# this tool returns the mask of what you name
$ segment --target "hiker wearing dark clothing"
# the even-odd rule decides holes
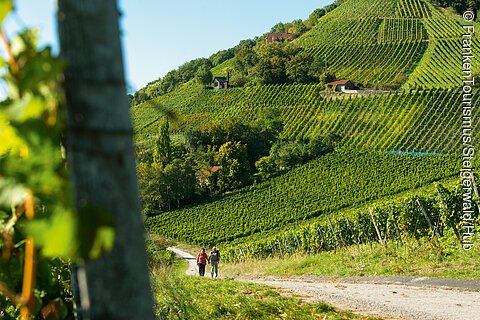
[[[220,252],[216,249],[215,245],[212,249],[212,252],[211,250],[209,258],[209,262],[211,265],[211,275],[216,278],[218,275],[218,265],[220,261]]]
[[[207,264],[208,257],[205,251],[205,248],[202,248],[201,253],[200,251],[197,255],[197,259],[196,259],[199,272],[200,277],[205,275],[206,262]]]

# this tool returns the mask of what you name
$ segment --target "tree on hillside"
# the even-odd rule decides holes
[[[285,23],[280,22],[278,23],[271,28],[271,32],[285,32],[287,31],[287,27]]]
[[[75,202],[79,212],[100,213],[111,216],[115,229],[115,242],[112,250],[99,259],[85,263],[86,283],[82,281],[82,306],[88,308],[82,318],[96,319],[153,319],[152,302],[143,236],[145,231],[141,218],[133,148],[133,131],[131,125],[125,88],[124,69],[118,22],[119,11],[115,0],[94,1],[58,0],[58,25],[61,53],[68,66],[65,77],[68,119],[67,134],[67,156],[75,193]]]
[[[238,45],[234,47],[235,54],[236,54],[242,49],[251,49],[256,45],[256,41],[251,39],[247,39],[245,40],[241,40]]]
[[[318,20],[326,14],[326,10],[322,8],[323,9],[317,8],[319,9],[315,9],[309,16],[308,21],[312,24],[310,25],[315,26],[318,22]]]
[[[321,74],[320,78],[320,82],[324,84],[331,82],[336,80],[336,76],[331,69],[327,69]]]
[[[233,66],[236,72],[244,76],[248,76],[251,70],[255,65],[258,61],[258,56],[254,51],[252,47],[244,47],[238,51],[233,59]]]
[[[289,43],[269,43],[261,46],[258,52],[259,59],[253,70],[254,75],[259,83],[264,84],[274,84],[285,83],[287,79],[286,70],[285,71],[287,61],[299,51],[299,48]]]
[[[179,208],[185,201],[189,201],[194,196],[196,187],[196,181],[195,172],[190,164],[185,161],[176,158],[172,163],[167,165],[163,170],[163,173],[165,188],[162,192],[165,200],[164,206],[169,210],[173,207]]]
[[[247,184],[250,178],[249,169],[250,171],[246,146],[240,142],[233,142],[229,141],[221,146],[216,156],[216,161],[221,167],[221,169],[217,171],[217,185],[220,191],[222,192],[242,187]]]
[[[160,120],[158,130],[158,135],[156,139],[156,142],[154,146],[153,155],[153,162],[161,164],[164,166],[171,160],[171,154],[172,152],[170,136],[169,125],[168,119],[165,117]]]
[[[294,56],[291,60],[287,61],[286,66],[286,74],[292,82],[301,84],[305,84],[315,81],[311,74],[310,70],[314,60],[311,55],[304,51]]]
[[[475,0],[436,0],[435,2],[441,6],[444,7],[450,7],[454,9],[458,14],[463,14],[466,10],[470,10],[477,14],[480,9],[480,2]]]
[[[225,61],[226,61],[234,57],[234,49],[232,48],[228,49],[219,51],[216,53],[211,55],[209,58],[209,59],[214,67],[215,66],[219,65]]]
[[[294,20],[291,24],[291,26],[288,30],[289,33],[299,34],[303,34],[304,33],[308,30],[304,23],[302,19],[296,19],[298,20]]]
[[[199,68],[195,74],[195,81],[200,84],[206,87],[212,84],[213,78],[213,76],[211,70],[204,66],[203,66]]]

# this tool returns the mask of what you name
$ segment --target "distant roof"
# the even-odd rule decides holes
[[[210,170],[211,173],[213,173],[217,171],[223,167],[219,165],[215,165],[217,166],[212,166]]]
[[[208,176],[214,173],[220,169],[222,168],[222,166],[216,165],[217,166],[213,166],[209,169],[211,170],[205,169],[200,170],[200,171],[203,175]]]
[[[350,80],[339,80],[335,81],[327,83],[327,85],[342,85],[346,84],[350,82],[350,83],[354,83]]]
[[[285,32],[272,32],[267,35],[266,41],[269,42],[282,41],[289,40],[293,40],[299,37],[299,35],[291,33]]]
[[[229,81],[228,80],[228,78],[226,77],[216,77],[215,76],[214,81],[225,82]]]

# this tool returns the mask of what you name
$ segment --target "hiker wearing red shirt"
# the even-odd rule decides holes
[[[200,277],[201,276],[204,276],[205,272],[205,269],[208,257],[205,251],[205,248],[202,248],[201,253],[200,251],[197,255],[197,259],[196,259],[199,272]]]

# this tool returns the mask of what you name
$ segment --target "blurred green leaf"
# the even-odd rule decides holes
[[[37,54],[36,50],[36,46],[38,39],[38,30],[32,29],[25,29],[23,32],[17,35],[12,39],[11,44],[11,50],[14,56],[16,57],[23,53],[31,51],[33,57]]]
[[[44,256],[69,258],[75,260],[81,259],[85,260],[98,258],[103,253],[110,250],[113,246],[115,237],[115,232],[112,224],[111,215],[106,211],[86,205],[82,208],[77,215],[67,209],[58,208],[56,212],[48,219],[39,219],[28,222],[24,228],[25,232],[34,237],[36,245],[40,247]]]
[[[13,0],[0,0],[0,23],[4,22],[3,21],[8,15],[13,8]]]
[[[76,237],[77,220],[75,214],[66,209],[59,209],[52,215],[50,219],[46,219],[30,221],[25,225],[24,229],[26,233],[34,237],[36,246],[40,246],[44,256],[55,257],[76,258],[78,251],[78,240]]]
[[[89,259],[93,259],[98,257],[104,251],[110,250],[112,248],[114,241],[114,234],[113,221],[111,213],[103,209],[88,204],[83,206],[79,210],[78,217],[80,221],[78,228],[78,237],[83,240],[80,245],[80,254],[82,258]]]
[[[16,129],[10,125],[7,115],[5,115],[0,109],[0,156],[1,156],[11,151],[16,152],[20,152],[25,157],[28,153],[28,148],[24,142],[19,136]]]
[[[40,53],[40,54],[28,60],[21,72],[19,80],[19,86],[22,91],[30,90],[35,91],[39,89],[40,84],[56,79],[58,75],[63,69],[64,64],[58,59],[51,56],[49,48],[44,48]]]
[[[39,98],[28,94],[21,97],[23,99],[17,100],[8,107],[4,112],[9,116],[11,120],[18,122],[22,122],[33,118],[37,118],[41,116],[45,110],[45,103]]]
[[[3,57],[0,57],[0,69],[4,67],[5,65],[6,67],[6,62]]]
[[[115,236],[115,231],[113,227],[102,226],[98,228],[96,234],[93,245],[89,253],[89,259],[95,259],[101,256],[101,254],[107,251],[111,250],[114,244]]]

